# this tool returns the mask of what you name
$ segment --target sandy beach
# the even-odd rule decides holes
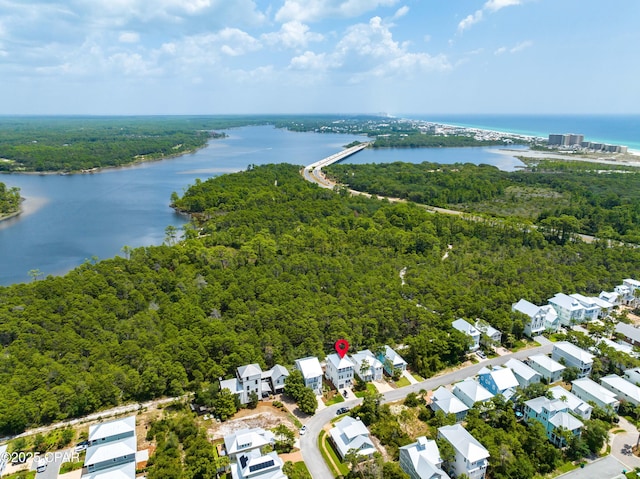
[[[496,149],[494,153],[512,157],[523,157],[535,159],[555,159],[567,161],[580,161],[598,164],[603,164],[634,167],[640,167],[640,152],[630,152],[625,155],[621,155],[609,158],[595,158],[579,155],[554,153],[536,150],[520,150],[505,148],[503,149]]]
[[[0,229],[7,227],[19,219],[21,219],[34,213],[44,206],[49,202],[49,199],[44,197],[24,197],[24,198],[21,204],[20,211],[8,216],[0,218]]]

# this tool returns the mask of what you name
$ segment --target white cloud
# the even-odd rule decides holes
[[[406,15],[409,11],[410,10],[408,6],[405,5],[405,6],[400,7],[395,13],[393,17],[394,21],[396,19],[398,19]]]
[[[483,5],[482,9],[477,10],[474,14],[471,14],[464,18],[458,25],[458,33],[461,33],[475,24],[483,20],[485,12],[489,13],[493,13],[506,7],[519,5],[522,4],[522,0],[489,0]]]
[[[234,28],[225,28],[217,34],[214,34],[211,38],[214,42],[218,42],[222,43],[220,50],[227,55],[234,56],[239,56],[254,51],[259,50],[261,46],[260,42],[244,31]]]
[[[339,66],[330,56],[324,53],[317,54],[307,50],[306,52],[293,58],[290,63],[289,68],[293,70],[305,70],[324,71]]]
[[[118,37],[119,42],[124,43],[137,43],[140,41],[140,37],[138,33],[134,32],[122,32]]]
[[[507,52],[508,49],[507,48],[503,46],[504,47],[501,47],[496,50],[495,49],[494,55],[500,55],[506,52]]]
[[[279,32],[273,32],[262,35],[262,39],[266,41],[268,44],[275,45],[279,44],[287,48],[295,49],[307,47],[308,43],[322,41],[325,37],[318,33],[311,32],[308,26],[297,21],[292,21],[283,24]]]
[[[469,15],[459,22],[458,27],[458,31],[461,32],[469,28],[476,23],[482,20],[483,16],[483,10],[478,10],[473,14]]]
[[[516,53],[521,51],[532,46],[534,44],[530,41],[525,41],[519,43],[512,48],[510,49],[510,53]]]
[[[350,18],[358,16],[382,6],[393,6],[399,0],[289,0],[285,0],[284,4],[277,12],[275,18],[278,22],[283,22],[295,20],[302,22],[314,22],[325,18],[332,17]]]

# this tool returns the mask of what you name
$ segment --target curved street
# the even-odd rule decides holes
[[[480,362],[451,372],[430,378],[422,382],[394,390],[383,394],[383,402],[394,402],[402,399],[412,392],[416,393],[422,390],[433,390],[441,386],[454,383],[476,374],[482,367],[490,365],[494,366],[503,364],[511,358],[523,359],[534,354],[549,354],[552,349],[552,344],[545,338],[535,338],[538,342],[544,345],[489,359]],[[337,409],[344,406],[353,407],[361,403],[361,399],[354,399],[330,406],[320,411],[306,422],[307,433],[300,438],[300,447],[304,461],[310,473],[314,479],[325,479],[334,477],[324,460],[319,448],[318,437],[323,427],[335,417]]]

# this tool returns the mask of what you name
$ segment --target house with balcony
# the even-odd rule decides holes
[[[562,326],[572,326],[584,322],[585,318],[585,309],[578,300],[571,297],[563,293],[558,293],[547,301],[554,309],[558,315],[558,318]]]
[[[430,407],[434,412],[441,411],[446,415],[451,414],[455,415],[456,419],[456,422],[461,422],[467,414],[469,407],[464,403],[448,389],[442,385],[432,393]]]
[[[354,377],[354,364],[347,355],[341,358],[337,353],[332,353],[326,357],[326,365],[325,378],[331,382],[338,390],[352,386]]]
[[[616,397],[616,395],[607,389],[588,378],[582,378],[572,381],[572,388],[571,392],[576,396],[586,402],[592,402],[599,407],[606,410],[617,412],[619,405],[619,401]]]
[[[493,395],[501,394],[507,400],[511,398],[515,393],[516,388],[520,385],[511,368],[498,366],[492,369],[486,368],[482,368],[478,373],[478,382]]]
[[[560,380],[565,367],[561,364],[546,355],[538,354],[540,355],[533,355],[528,358],[527,363],[530,367],[540,374],[548,383],[553,383]]]
[[[542,378],[540,374],[530,367],[523,362],[515,358],[510,358],[504,365],[510,369],[511,369],[518,382],[520,387],[524,388],[534,383],[540,382],[541,378]]]
[[[560,386],[553,386],[548,391],[553,399],[557,399],[565,403],[568,407],[570,412],[582,420],[589,420],[593,409],[591,405],[579,398],[572,393]]]
[[[610,304],[614,306],[612,307],[617,307],[620,303],[620,295],[616,292],[611,292],[603,291],[599,294],[598,298],[605,301]]]
[[[135,427],[135,416],[130,416],[121,419],[117,419],[96,424],[89,427],[88,442],[82,475],[82,479],[91,479],[111,477],[117,477],[125,479],[134,479],[136,475],[136,469],[137,443]]]
[[[456,477],[466,474],[471,479],[484,479],[488,465],[489,452],[482,444],[460,425],[457,424],[452,426],[445,426],[438,428],[438,436],[452,445],[455,453],[455,457],[453,463],[448,465],[450,468],[449,473]]]
[[[475,379],[467,378],[465,380],[455,384],[453,390],[453,394],[464,403],[467,407],[472,408],[475,403],[489,401],[494,395],[478,383]]]
[[[286,379],[290,374],[287,368],[281,365],[277,364],[267,371],[262,372],[262,397],[271,394],[281,394],[284,390]]]
[[[471,340],[471,344],[468,351],[476,351],[478,348],[479,350],[481,333],[477,328],[470,323],[463,319],[459,318],[452,322],[452,327],[468,336]]]
[[[383,365],[374,355],[370,350],[366,349],[367,350],[359,351],[351,356],[351,360],[354,366],[354,371],[360,380],[365,382],[382,380],[383,374]]]
[[[518,302],[512,305],[512,311],[518,312],[524,315],[528,318],[524,324],[524,334],[529,337],[534,337],[546,331],[550,331],[554,332],[558,330],[559,326],[559,320],[556,311],[550,305],[542,306],[538,306],[524,299],[520,299]]]
[[[602,386],[613,393],[619,401],[626,401],[636,406],[640,406],[640,387],[615,374],[610,374],[599,379]]]
[[[277,452],[271,452],[263,455],[257,450],[253,450],[239,455],[236,462],[231,465],[231,473],[232,479],[287,479],[287,476],[282,472],[283,462],[278,456]]]
[[[384,350],[379,353],[377,359],[383,364],[384,372],[390,376],[394,376],[394,373],[398,371],[401,372],[405,371],[407,368],[407,362],[393,349],[387,345],[385,345]]]
[[[560,429],[566,430],[574,436],[580,436],[584,423],[569,413],[569,408],[566,402],[558,399],[549,399],[544,396],[525,401],[524,416],[528,422],[535,420],[544,426],[548,439],[555,445],[559,447],[563,447],[567,444],[562,434],[558,434]]]
[[[354,450],[358,456],[364,459],[373,457],[376,450],[368,430],[362,421],[349,416],[344,416],[340,421],[336,422],[334,427],[329,432],[329,437],[342,461],[345,457],[351,450]]]
[[[322,384],[323,372],[320,363],[317,357],[307,357],[295,360],[295,368],[300,371],[303,377],[305,386],[313,390],[316,395],[322,395],[323,391],[323,382]]]
[[[552,353],[551,355],[552,359],[561,363],[568,367],[574,367],[579,370],[578,377],[582,378],[588,376],[591,372],[593,364],[594,355],[567,341],[563,341],[554,343]]]
[[[450,479],[449,475],[442,469],[442,461],[437,444],[434,440],[429,440],[422,436],[417,438],[416,442],[399,448],[399,461],[401,469],[412,479]]]
[[[640,289],[640,281],[633,279],[623,279],[623,284],[615,287],[614,290],[619,296],[619,304],[634,307],[637,303],[636,294],[636,290]]]
[[[576,300],[583,306],[584,310],[584,321],[592,321],[600,318],[602,315],[601,307],[596,300],[597,298],[586,297],[586,296],[577,293],[568,295],[572,298]]]

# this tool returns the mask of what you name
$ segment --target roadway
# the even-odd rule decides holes
[[[417,393],[421,390],[429,391],[436,389],[441,386],[455,383],[476,375],[481,368],[489,365],[494,366],[503,364],[511,358],[524,359],[531,355],[538,354],[549,354],[552,349],[552,344],[545,339],[543,346],[524,350],[485,360],[475,364],[433,377],[419,383],[393,390],[383,394],[383,403],[398,401],[405,398],[408,394],[413,392]],[[306,422],[307,431],[305,435],[300,437],[300,447],[304,461],[313,479],[325,479],[334,477],[325,462],[319,448],[318,437],[323,427],[335,417],[337,409],[346,406],[351,408],[360,404],[362,399],[354,399],[330,406],[320,411]]]

